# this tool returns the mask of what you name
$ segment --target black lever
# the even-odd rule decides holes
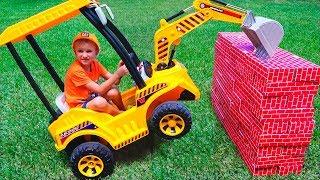
[[[229,4],[219,0],[210,0],[216,3],[223,4],[221,5],[227,6]]]
[[[177,17],[180,16],[186,12],[183,10],[182,10],[176,14],[172,15],[172,16],[165,19],[167,22],[168,22]]]

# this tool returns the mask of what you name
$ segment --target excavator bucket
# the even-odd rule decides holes
[[[248,37],[255,47],[256,47],[255,54],[258,58],[265,59],[266,59],[272,56],[282,40],[284,33],[284,31],[282,25],[278,22],[274,20],[269,19],[262,17],[254,17],[251,11],[250,10],[247,14],[246,18],[241,27],[243,31]]]

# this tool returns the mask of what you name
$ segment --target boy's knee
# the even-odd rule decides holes
[[[107,96],[110,97],[116,97],[120,95],[120,91],[118,89],[114,88],[111,89],[107,92]]]
[[[91,101],[93,102],[90,104],[96,108],[100,108],[99,109],[107,107],[108,103],[106,99],[102,97],[99,96],[95,98]]]
[[[108,113],[109,114],[114,116],[120,113],[119,109],[115,106],[109,103],[105,98],[99,96],[97,97],[88,103],[88,108],[94,110]]]

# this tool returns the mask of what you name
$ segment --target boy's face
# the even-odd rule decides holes
[[[75,55],[79,62],[84,66],[89,66],[91,62],[95,59],[98,53],[98,51],[95,44],[92,42],[88,40],[77,40],[74,45],[74,49]]]

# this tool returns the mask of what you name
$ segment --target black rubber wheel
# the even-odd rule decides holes
[[[85,142],[76,147],[73,151],[70,158],[70,162],[71,164],[72,170],[75,176],[81,179],[94,179],[104,177],[109,175],[112,174],[115,165],[115,161],[114,160],[113,155],[110,149],[104,145],[97,142]]]
[[[175,101],[170,101],[159,105],[154,111],[154,112],[150,121],[149,122],[149,128],[152,132],[156,133],[159,137],[170,140],[173,139],[177,139],[183,136],[190,131],[192,123],[191,113],[189,111],[183,104]]]

